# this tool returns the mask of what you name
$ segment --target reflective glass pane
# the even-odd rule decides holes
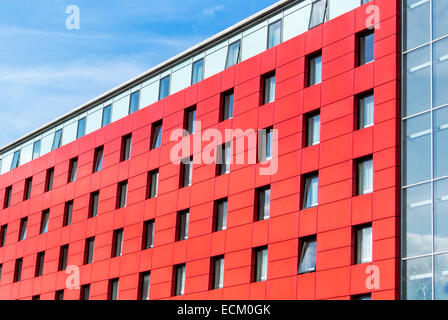
[[[312,10],[309,23],[309,29],[321,24],[324,22],[325,14],[326,12],[327,0],[318,0],[312,3]]]
[[[447,20],[448,12],[448,1],[444,0],[432,0],[433,14],[432,19],[433,17],[433,39],[437,39],[448,34],[448,18]]]
[[[41,142],[40,140],[35,142],[34,141],[33,149],[33,153],[32,158],[33,160],[40,156],[40,150]]]
[[[275,22],[270,25],[269,24],[268,37],[268,49],[269,49],[281,43],[281,28],[282,24],[280,19],[279,21]]]
[[[77,134],[77,139],[78,139],[84,136],[85,134],[86,122],[86,118],[83,118],[78,121]]]
[[[424,257],[422,258],[408,260],[404,262],[404,277],[403,275],[404,282],[403,286],[406,300],[432,300],[432,264],[431,257]]]
[[[10,169],[12,170],[18,167],[20,163],[20,150],[16,151],[15,150],[13,157],[11,164],[11,165]]]
[[[159,100],[160,100],[170,95],[170,76],[167,76],[160,80],[159,96]]]
[[[430,41],[430,0],[405,0],[405,4],[406,8],[405,13],[405,28],[406,34],[404,46],[404,50],[408,50]]]
[[[435,190],[434,205],[434,247],[436,252],[444,251],[448,250],[448,189],[448,179],[444,179],[436,182],[434,186]]]
[[[197,83],[203,80],[204,70],[204,60],[202,59],[193,63],[192,81],[192,85],[193,84]]]
[[[444,107],[446,108],[435,110],[434,117],[434,172],[435,178],[446,176],[448,175],[448,111],[448,107]]]
[[[133,92],[130,97],[129,114],[133,113],[137,111],[138,111],[139,107],[139,91],[135,91],[137,92]]]
[[[362,36],[361,35],[359,46],[360,44],[359,61],[359,65],[363,65],[370,62],[374,60],[374,34],[375,33],[371,32]]]
[[[435,262],[434,260],[435,268],[435,300],[448,300],[448,254],[443,254],[435,256]]]
[[[436,41],[433,46],[433,86],[433,104],[435,108],[442,105],[448,104],[448,43],[448,39]],[[448,21],[448,16],[444,19]]]
[[[359,100],[358,121],[358,128],[361,129],[369,127],[373,125],[374,123],[374,98],[373,94],[368,94],[368,95],[360,97]]]
[[[316,238],[311,238],[313,239],[305,240],[302,245],[300,261],[299,266],[299,273],[313,272],[315,271],[316,261]]]
[[[240,54],[240,41],[238,41],[233,43],[228,46],[228,50],[227,54],[226,63],[225,67],[226,69],[238,63],[239,62]]]
[[[102,121],[102,127],[107,125],[110,124],[111,120],[111,105],[110,105],[103,108]]]
[[[62,134],[62,129],[60,129],[55,132],[55,133],[52,146],[52,151],[60,147],[61,146]]]

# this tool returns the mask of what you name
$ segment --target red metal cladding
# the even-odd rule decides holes
[[[5,189],[12,185],[11,206],[0,210],[0,225],[7,225],[6,243],[0,250],[1,277],[0,299],[30,299],[37,294],[42,299],[54,299],[56,291],[65,289],[63,299],[80,299],[80,289],[66,289],[67,272],[58,270],[60,247],[69,244],[67,265],[79,266],[80,285],[90,284],[90,299],[107,299],[109,279],[119,278],[119,299],[138,299],[140,272],[151,271],[150,299],[172,299],[173,266],[186,263],[185,294],[175,299],[348,299],[355,295],[371,293],[373,299],[397,299],[399,287],[399,134],[400,130],[399,15],[398,1],[375,0],[169,97],[0,176],[0,204],[4,203]],[[278,172],[271,176],[259,175],[259,165],[231,165],[230,173],[217,177],[214,165],[194,164],[192,186],[179,189],[180,166],[170,162],[170,152],[174,142],[169,142],[171,131],[184,126],[184,109],[197,106],[197,121],[202,121],[202,128],[262,129],[268,127],[278,128]],[[379,6],[380,28],[375,30],[375,61],[356,67],[356,35],[366,29],[367,5]],[[372,222],[373,236],[373,263],[354,265],[354,226]],[[356,196],[355,172],[356,159],[372,155],[374,164],[374,190],[370,194]],[[311,235],[317,236],[316,272],[298,275],[299,239]],[[356,131],[356,96],[373,89],[375,105],[374,126]],[[301,211],[303,175],[319,171],[319,206]],[[254,222],[254,189],[267,184],[271,185],[271,207],[269,220]],[[319,110],[321,118],[321,141],[317,146],[304,147],[304,115]],[[268,246],[267,281],[251,283],[252,248]],[[322,83],[311,87],[305,87],[307,55],[322,50]],[[228,197],[228,218],[226,231],[212,232],[214,200]],[[274,71],[276,76],[275,102],[260,106],[261,76]],[[210,290],[211,257],[225,256],[224,284],[222,289]],[[234,118],[219,123],[220,94],[234,88]],[[188,240],[176,241],[177,212],[190,209]],[[143,223],[155,218],[154,248],[142,250]],[[151,124],[162,119],[164,123],[161,148],[150,150]],[[159,169],[158,197],[146,200],[148,172]],[[113,230],[124,228],[122,256],[111,258]],[[128,180],[127,207],[116,210],[118,183]],[[122,137],[132,132],[131,160],[120,162]],[[85,241],[95,236],[94,263],[83,265]],[[89,219],[90,193],[100,190],[98,216]],[[104,145],[103,170],[92,174],[95,149]],[[377,267],[379,282],[372,290],[366,287],[369,265]],[[67,184],[70,158],[78,159],[77,181]],[[65,202],[73,200],[72,224],[63,228]],[[44,193],[46,170],[55,168],[53,190]],[[45,251],[43,275],[35,278],[37,252]],[[42,211],[50,209],[48,232],[40,234]],[[28,216],[26,240],[18,242],[20,220]],[[13,282],[16,258],[23,258],[21,281]],[[24,201],[25,179],[33,177],[31,199]]]

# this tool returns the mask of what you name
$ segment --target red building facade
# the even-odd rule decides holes
[[[374,0],[230,68],[0,176],[0,203],[5,205],[8,189],[11,196],[8,205],[0,208],[0,226],[7,226],[4,245],[0,249],[1,278],[0,283],[0,299],[53,299],[63,291],[63,299],[80,299],[81,289],[67,289],[68,273],[60,268],[61,247],[68,245],[67,265],[79,268],[80,285],[90,285],[89,299],[108,299],[111,279],[119,279],[118,299],[139,299],[141,273],[150,272],[149,299],[350,299],[362,294],[371,294],[372,299],[399,299],[400,282],[400,10],[398,1]],[[196,105],[196,119],[203,126],[194,136],[209,128],[226,129],[261,129],[272,127],[278,130],[278,172],[265,177],[259,174],[260,164],[231,164],[230,173],[218,176],[214,165],[194,164],[191,187],[179,188],[181,166],[170,161],[170,153],[175,142],[170,140],[171,131],[184,127],[185,110]],[[366,7],[373,4],[380,9],[379,27],[375,29],[375,56],[373,62],[357,67],[358,36],[366,30]],[[372,263],[355,264],[355,248],[356,226],[372,224]],[[373,158],[373,192],[356,196],[356,166],[358,159]],[[357,131],[357,101],[359,96],[371,90],[374,94],[374,125]],[[316,236],[316,266],[314,272],[298,274],[302,239]],[[255,189],[270,185],[270,218],[254,222]],[[318,206],[303,210],[304,177],[316,171],[319,177]],[[254,265],[254,248],[268,246],[267,281],[252,281]],[[318,52],[322,52],[322,83],[306,87],[308,58]],[[316,112],[320,114],[320,143],[305,148],[306,117]],[[215,201],[224,198],[228,199],[227,230],[213,232]],[[212,258],[224,255],[224,288],[212,290],[210,286],[213,271]],[[263,75],[275,73],[275,102],[262,105]],[[233,119],[220,121],[222,94],[230,90],[234,92]],[[176,241],[178,213],[189,209],[188,240]],[[185,286],[183,296],[173,296],[175,266],[185,264]],[[153,248],[142,250],[144,222],[154,220]],[[150,141],[154,123],[161,120],[163,124],[161,147],[150,150]],[[158,195],[148,200],[148,172],[159,171]],[[123,229],[122,254],[111,258],[114,230]],[[123,137],[132,133],[131,158],[121,162]],[[117,209],[118,185],[127,180],[126,207]],[[102,145],[104,152],[102,170],[93,173],[95,150]],[[92,264],[85,264],[86,239],[95,238]],[[89,219],[92,194],[99,191],[98,215]],[[64,226],[64,214],[69,201],[73,201],[71,225]],[[76,180],[69,183],[70,159],[77,160]],[[46,192],[45,187],[49,168],[54,168],[53,188]],[[42,275],[36,276],[39,252],[45,252]],[[42,216],[49,209],[48,231],[41,234]],[[23,218],[27,218],[26,240],[18,241]],[[378,287],[368,288],[365,282],[374,274],[378,277]],[[15,281],[17,262],[22,257],[20,281]],[[26,180],[32,178],[30,199],[26,200]]]

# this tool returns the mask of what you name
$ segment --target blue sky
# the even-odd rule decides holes
[[[0,147],[39,127],[85,102],[220,31],[276,2],[278,0],[187,0],[67,0],[29,0],[25,2],[14,0],[2,0],[0,11],[0,121]],[[68,5],[77,5],[80,10],[80,30],[66,30],[65,21],[68,16],[65,12]]]

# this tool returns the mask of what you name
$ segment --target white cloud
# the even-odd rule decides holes
[[[224,10],[224,6],[222,5],[217,5],[215,6],[214,6],[206,8],[203,9],[203,14],[207,16],[215,16],[216,13]]]

